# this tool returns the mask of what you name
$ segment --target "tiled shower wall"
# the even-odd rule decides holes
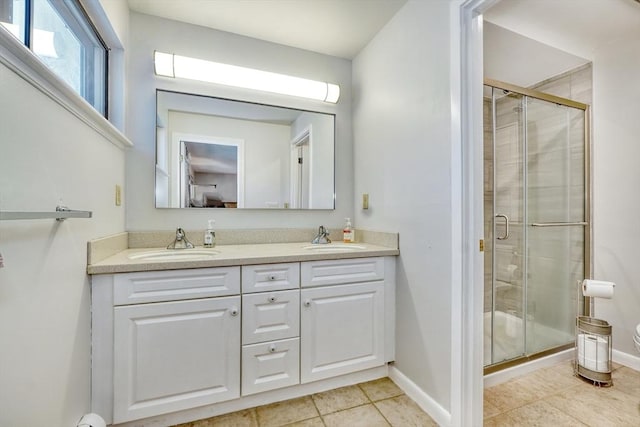
[[[496,310],[515,313],[522,317],[522,278],[523,255],[519,247],[524,231],[522,206],[517,206],[522,197],[522,164],[517,160],[522,152],[521,127],[517,125],[519,100],[509,97],[502,97],[497,104],[497,120],[500,133],[496,137],[496,158],[493,157],[492,134],[491,99],[484,98],[484,169],[485,231],[485,312],[492,311],[492,274],[496,275]],[[582,209],[581,168],[575,166],[582,164],[579,139],[584,138],[579,123],[573,120],[570,129],[571,149],[564,153],[553,154],[556,136],[554,130],[566,122],[566,115],[557,120],[545,113],[545,109],[532,100],[529,105],[529,120],[539,112],[541,121],[529,127],[529,178],[530,205],[529,214],[541,221],[564,221],[579,217]],[[538,301],[568,300],[577,307],[577,293],[572,282],[560,290],[557,285],[558,277],[566,277],[568,268],[570,277],[581,277],[583,269],[583,251],[579,238],[571,238],[571,248],[566,248],[567,235],[578,237],[583,232],[581,228],[553,228],[535,228],[531,233],[539,233],[535,239],[530,239],[529,256],[529,302],[528,313],[552,327],[568,329],[567,322],[573,324],[573,315],[550,304],[534,304]],[[590,105],[592,100],[592,68],[590,64],[533,85],[531,89],[578,101]],[[496,244],[497,270],[492,273],[492,266],[493,172],[495,161],[499,166],[498,179],[502,181],[495,211],[510,212],[511,227],[509,240]],[[562,190],[552,187],[557,180],[569,183],[572,187],[570,200],[562,204]],[[570,259],[562,265],[557,264],[557,258],[568,254]],[[502,234],[504,229],[499,219],[497,233]],[[515,138],[516,143],[506,141]],[[571,215],[565,215],[568,207]]]

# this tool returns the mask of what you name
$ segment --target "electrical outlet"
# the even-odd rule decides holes
[[[364,193],[362,196],[362,209],[366,210],[369,209],[369,195],[368,193]]]
[[[115,188],[115,205],[117,206],[121,206],[121,187],[120,185],[116,185]]]

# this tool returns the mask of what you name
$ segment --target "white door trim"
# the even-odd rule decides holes
[[[482,359],[483,333],[483,254],[479,249],[479,241],[483,239],[483,215],[482,98],[483,72],[482,13],[500,0],[460,0],[452,3],[451,24],[451,39],[452,165],[452,305],[451,426],[470,426],[483,425],[483,363]]]

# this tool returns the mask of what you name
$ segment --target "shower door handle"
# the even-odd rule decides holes
[[[507,215],[503,214],[497,214],[496,213],[495,218],[503,218],[505,221],[505,234],[502,236],[496,236],[497,241],[498,240],[504,240],[508,239],[509,235],[509,218]]]

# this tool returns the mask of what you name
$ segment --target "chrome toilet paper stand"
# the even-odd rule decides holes
[[[593,382],[594,385],[608,387],[613,385],[612,374],[612,327],[607,321],[588,316],[578,315],[576,319],[574,374]],[[578,313],[580,313],[580,302],[583,301],[582,286],[582,282],[578,280],[578,292],[579,296],[578,301]],[[595,351],[591,353],[592,358],[587,357],[588,354],[587,347],[595,345]],[[604,351],[600,347],[605,347]]]

